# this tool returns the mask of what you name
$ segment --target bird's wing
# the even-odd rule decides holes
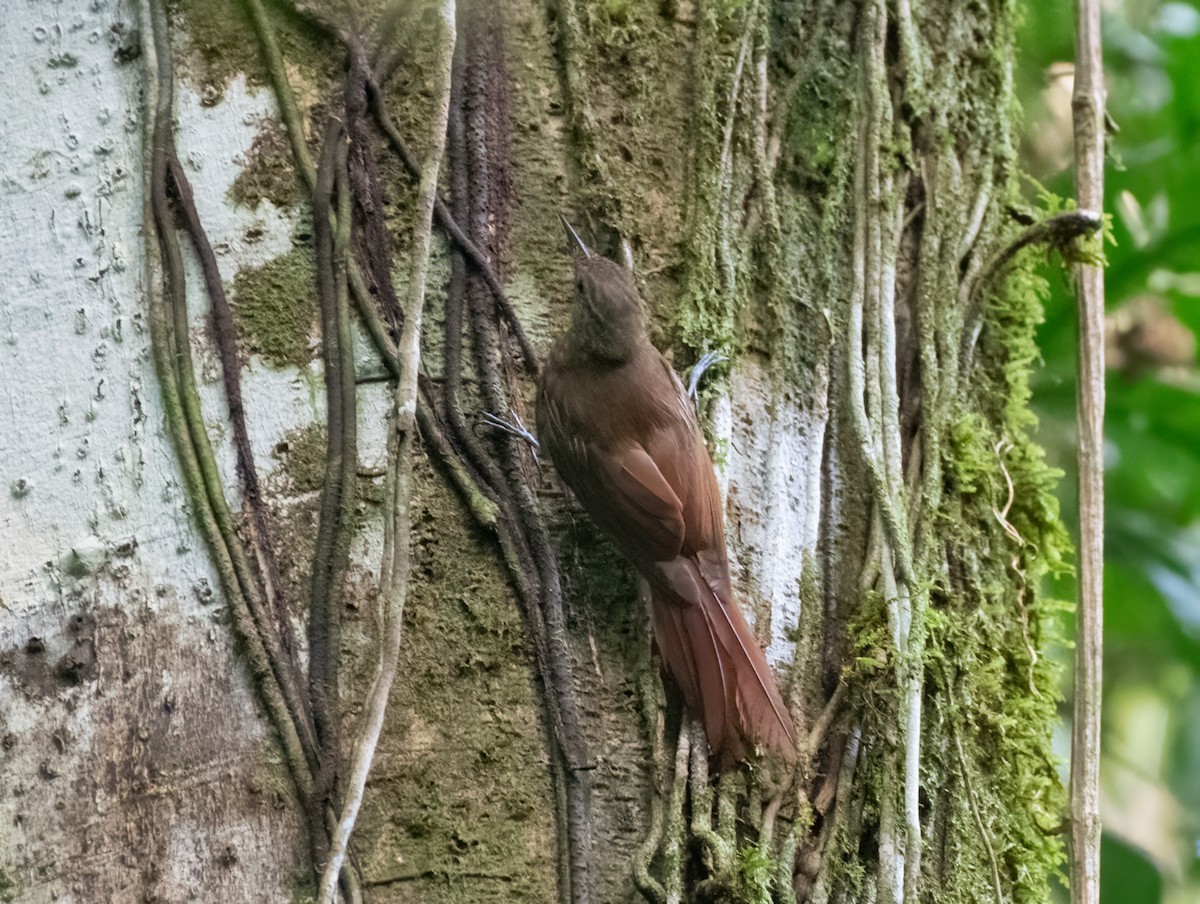
[[[719,594],[729,597],[728,575],[721,499],[711,459],[702,434],[695,409],[678,376],[666,361],[659,356],[660,370],[656,397],[659,401],[655,427],[641,438],[643,446],[681,501],[684,530],[683,552],[700,556],[702,563],[713,567],[702,569],[705,577]]]
[[[634,562],[642,564],[678,556],[685,534],[683,507],[678,495],[644,447],[635,441],[613,446],[590,434],[588,426],[570,423],[566,414],[553,398],[545,398],[539,409],[539,432],[561,476],[598,524]]]
[[[608,470],[611,483],[609,498],[616,516],[620,517],[639,545],[643,545],[643,555],[649,554],[653,560],[678,555],[683,542],[685,525],[681,501],[653,460],[641,445],[633,445],[621,450],[616,455],[608,456]]]

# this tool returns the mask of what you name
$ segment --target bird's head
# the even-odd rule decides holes
[[[613,261],[592,252],[565,219],[560,217],[565,228],[573,259],[574,285],[572,329],[584,350],[600,360],[616,363],[623,362],[638,343],[645,340],[646,327],[639,295],[631,273]]]

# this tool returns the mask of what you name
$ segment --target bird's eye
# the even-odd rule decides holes
[[[584,288],[584,284],[582,279],[576,279],[575,285],[576,291],[582,293]]]

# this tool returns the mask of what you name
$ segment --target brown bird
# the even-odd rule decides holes
[[[554,347],[543,370],[537,407],[537,432],[562,477],[592,517],[650,584],[653,632],[666,668],[682,693],[688,712],[704,724],[711,759],[719,770],[746,760],[756,746],[791,761],[796,756],[793,724],[763,654],[741,612],[731,587],[718,486],[693,407],[677,375],[650,341],[633,277],[617,263],[591,252],[563,218],[574,255],[575,286],[572,323]]]

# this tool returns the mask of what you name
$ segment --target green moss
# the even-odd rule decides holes
[[[862,596],[860,606],[846,629],[851,657],[845,665],[843,677],[850,684],[871,689],[878,678],[887,678],[883,671],[888,665],[893,653],[886,601],[881,593],[867,590]]]
[[[318,307],[315,290],[315,264],[311,249],[299,245],[291,251],[272,260],[260,267],[241,268],[234,279],[232,306],[235,325],[244,344],[275,367],[305,367],[315,354],[314,330]]]
[[[200,87],[203,105],[214,105],[221,101],[226,85],[241,75],[253,86],[266,86],[267,79],[245,1],[239,0],[170,0],[168,6],[174,24],[182,24],[181,74]],[[265,1],[264,6],[268,19],[276,31],[284,57],[295,70],[309,78],[326,79],[335,72],[338,61],[327,39],[298,17],[289,15],[276,4]]]
[[[688,175],[690,201],[685,227],[683,294],[673,326],[680,342],[691,349],[731,350],[733,346],[735,314],[745,290],[743,260],[735,251],[728,204],[733,192],[732,143],[726,155],[723,108],[728,99],[721,94],[732,81],[739,46],[727,12],[718,4],[706,4],[697,10],[696,46],[693,52],[693,76],[695,81],[691,103],[693,164]]]
[[[281,458],[283,464],[282,471],[286,476],[292,492],[296,494],[314,492],[320,489],[323,483],[327,456],[327,433],[324,424],[314,423],[289,431],[276,446],[276,455]]]
[[[844,171],[842,164],[845,151],[845,125],[849,116],[853,93],[854,61],[829,47],[829,56],[820,64],[810,67],[797,85],[796,95],[788,111],[782,148],[790,178],[815,186],[828,186],[839,179]]]
[[[999,474],[999,455],[989,442],[993,442],[992,431],[978,412],[969,412],[962,415],[950,425],[950,443],[948,463],[958,492],[967,495],[976,493],[985,487],[990,488]]]
[[[766,234],[753,248],[756,290],[751,299],[754,315],[740,319],[758,329],[758,336],[748,335],[745,339],[770,350],[776,372],[803,395],[814,386],[814,376],[828,359],[828,347],[842,332],[843,307],[829,300],[848,296],[852,271],[844,239],[853,223],[850,190],[857,151],[855,137],[845,124],[853,120],[854,91],[857,75],[841,48],[839,32],[832,29],[821,33],[821,46],[800,77],[784,123],[780,168],[787,180],[778,193],[779,228]]]
[[[301,201],[300,182],[294,168],[291,148],[285,128],[277,119],[269,117],[260,121],[258,130],[245,157],[241,171],[229,188],[228,198],[236,204],[256,209],[262,200],[268,200],[280,208],[291,208]]]
[[[986,379],[979,389],[979,403],[1011,447],[1005,455],[1006,468],[1014,486],[1014,500],[1009,519],[1024,539],[1029,557],[1038,560],[1038,578],[1046,567],[1058,573],[1068,568],[1065,558],[1071,554],[1071,542],[1060,517],[1055,490],[1063,472],[1046,464],[1044,452],[1030,437],[1038,422],[1030,407],[1030,374],[1041,358],[1036,342],[1036,328],[1042,321],[1047,288],[1045,280],[1034,271],[1036,258],[1028,253],[1006,279],[999,292],[989,298],[985,311],[985,323],[980,339],[980,363]]]
[[[603,0],[600,4],[603,11],[614,23],[624,25],[629,21],[634,5],[630,0]]]
[[[222,99],[225,86],[241,73],[254,83],[262,84],[263,78],[256,47],[252,39],[250,20],[243,3],[226,0],[173,0],[168,5],[174,25],[182,20],[183,46],[184,51],[180,63],[181,73],[201,88],[203,104],[214,105]]]
[[[922,862],[919,900],[955,904],[995,899],[993,871],[998,871],[1006,899],[1029,902],[1049,900],[1051,878],[1064,859],[1061,838],[1052,831],[1061,818],[1063,793],[1049,738],[1056,721],[1057,675],[1044,649],[1061,641],[1058,604],[1041,598],[1038,584],[1048,569],[1061,568],[1068,547],[1053,492],[1058,476],[1030,438],[1029,373],[1039,360],[1033,334],[1041,315],[1041,287],[1024,259],[986,301],[983,330],[970,372],[957,372],[960,322],[952,301],[962,280],[960,246],[970,200],[955,208],[964,186],[995,177],[994,200],[972,254],[986,260],[1013,237],[1004,210],[1015,199],[1009,90],[1003,76],[1012,48],[1003,15],[976,7],[966,18],[935,2],[919,11],[918,34],[925,35],[932,20],[956,23],[938,42],[942,57],[927,56],[920,97],[904,96],[896,114],[903,129],[907,104],[928,113],[918,129],[883,142],[890,161],[917,168],[926,197],[940,201],[911,216],[913,251],[901,244],[899,286],[907,288],[903,269],[919,258],[914,349],[904,349],[921,363],[922,449],[937,456],[924,462],[926,504],[936,498],[936,509],[919,513],[916,593],[927,593],[922,769],[922,822],[931,832]],[[862,820],[835,836],[826,860],[834,896],[856,901],[877,868],[860,846],[879,832],[880,802],[895,791],[894,715],[899,705],[891,657],[893,647],[881,596],[869,592],[849,628],[852,686],[862,693],[864,753],[855,780]],[[853,90],[817,72],[799,83],[808,96],[787,124],[786,172],[821,200],[790,202],[799,210],[787,245],[801,249],[815,209],[824,234],[834,237],[809,265],[829,277],[799,280],[800,287],[826,284],[836,336],[848,292],[846,248],[855,213],[843,197],[853,173],[842,135],[854,118],[837,110]],[[976,825],[982,819],[995,854],[994,864]],[[837,73],[839,53],[830,48],[826,72]],[[842,152],[826,157],[827,135]],[[959,52],[984,38],[978,53]],[[898,320],[907,303],[897,291]],[[826,114],[841,132],[828,130]]]

